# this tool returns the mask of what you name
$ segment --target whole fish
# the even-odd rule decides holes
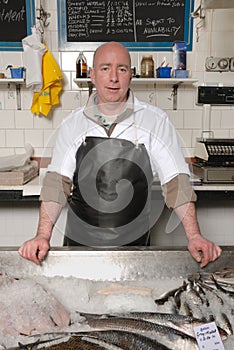
[[[220,315],[215,315],[215,319],[219,327],[223,329],[228,335],[233,335],[233,329],[229,319],[228,319],[227,315],[222,312],[221,311]]]
[[[206,293],[205,291],[209,291],[218,301],[222,306],[224,303],[223,299],[210,287],[206,285],[206,284],[199,281],[197,282],[196,282],[198,286],[199,286],[201,290]]]
[[[166,313],[152,312],[129,312],[131,313],[123,314],[117,314],[114,316],[121,317],[130,318],[143,320],[154,323],[160,325],[173,328],[190,336],[195,338],[193,327],[196,326],[200,325],[204,323],[204,320],[202,320],[196,319],[190,316]]]
[[[175,294],[177,294],[183,291],[184,289],[185,291],[186,286],[186,282],[184,281],[182,286],[179,287],[169,291],[160,296],[159,298],[154,300],[157,305],[162,305],[167,302],[168,302],[170,298],[175,296]]]
[[[126,318],[120,317],[114,317],[112,318],[107,318],[89,319],[88,322],[89,326],[94,329],[99,331],[104,330],[114,330],[130,332],[140,334],[155,340],[164,345],[175,350],[193,350],[198,349],[195,339],[179,331],[169,327],[163,326],[146,321]]]
[[[203,304],[205,303],[208,307],[209,303],[207,303],[203,296],[203,294],[205,294],[203,290],[202,291],[198,288],[198,284],[194,282],[189,281],[186,287],[186,291],[187,291],[193,294],[196,299],[197,299],[197,303],[200,304],[200,303]]]
[[[29,345],[24,345],[19,343],[19,348],[14,348],[15,350],[17,349],[28,350],[34,350],[38,349],[43,350],[94,350],[102,350],[106,349],[111,350],[125,350],[108,342],[104,340],[95,339],[78,336],[71,336],[70,338],[65,340],[66,341],[59,341],[58,343],[58,340],[54,341],[52,340],[43,345],[39,342],[36,343],[38,344],[33,344],[32,347]]]
[[[217,276],[217,278],[222,278],[227,279],[231,282],[230,283],[234,284],[234,269],[230,269],[226,268],[228,269],[223,269],[223,271],[217,272],[213,275]]]
[[[174,299],[175,305],[179,310],[181,306],[181,295],[184,291],[185,290],[186,290],[187,285],[185,281],[184,281],[182,286],[179,288],[177,290],[174,294]]]
[[[215,287],[217,288],[215,289],[222,291],[222,292],[227,294],[232,298],[234,298],[234,293],[233,286],[221,280],[216,279],[213,275],[209,278],[213,281]]]
[[[201,319],[208,318],[206,317],[208,316],[203,313],[207,311],[206,309],[208,309],[203,305],[203,301],[201,297],[197,291],[196,291],[191,283],[188,283],[186,289],[181,296],[182,304],[186,303],[188,311],[189,309],[190,311],[190,313],[193,318],[197,319]]]
[[[112,330],[108,331],[91,332],[87,333],[87,338],[93,337],[98,339],[102,339],[116,345],[121,347],[122,349],[127,350],[131,349],[132,350],[170,350],[168,347],[156,341],[139,334],[127,332],[125,331],[119,331]]]
[[[223,271],[219,272],[211,273],[207,272],[197,273],[194,274],[189,276],[190,281],[191,280],[199,280],[209,285],[214,286],[214,281],[215,281],[222,286],[227,290],[231,292],[234,292],[234,269],[224,269]]]
[[[192,283],[194,289],[197,293],[205,305],[208,307],[210,306],[210,302],[208,298],[207,297],[206,291],[205,291],[201,282],[199,281],[194,281],[189,283]]]

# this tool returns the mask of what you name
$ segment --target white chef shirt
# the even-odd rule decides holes
[[[166,184],[177,175],[182,173],[190,175],[190,172],[179,145],[175,129],[171,123],[166,113],[159,108],[138,100],[135,96],[132,113],[122,120],[117,123],[110,137],[115,138],[125,139],[134,143],[144,144],[149,155],[152,171],[154,176],[158,176],[162,185]],[[74,109],[64,120],[61,125],[54,151],[51,163],[48,168],[48,171],[57,173],[66,176],[72,180],[76,165],[76,153],[82,142],[84,142],[86,136],[103,137],[108,137],[104,128],[93,120],[87,117],[84,113],[84,107]]]

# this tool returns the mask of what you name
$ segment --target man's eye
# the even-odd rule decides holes
[[[101,70],[105,72],[106,70],[107,72],[109,68],[107,67],[102,67],[102,69]]]
[[[123,67],[120,67],[119,70],[120,73],[126,73],[127,71],[127,69]]]

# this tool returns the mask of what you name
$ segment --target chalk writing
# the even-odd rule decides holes
[[[186,0],[144,0],[140,1],[134,0],[111,0],[101,1],[66,0],[66,26],[67,32],[66,34],[68,42],[85,41],[99,42],[115,40],[125,42],[156,42],[184,40],[184,30],[185,4]]]
[[[26,12],[24,5],[19,11],[15,11],[11,9],[8,11],[5,10],[7,9],[1,9],[0,16],[0,21],[3,22],[12,22],[19,21],[17,22],[23,21],[25,20],[25,16]]]
[[[1,0],[0,3],[0,41],[15,42],[20,40],[27,35],[26,0],[16,0],[18,1],[10,0]]]

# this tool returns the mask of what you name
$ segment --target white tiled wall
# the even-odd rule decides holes
[[[49,24],[45,32],[44,39],[60,66],[64,75],[63,91],[60,97],[60,105],[56,106],[47,117],[33,115],[30,110],[33,96],[31,91],[26,90],[23,86],[21,93],[21,99],[22,111],[17,110],[17,101],[14,86],[0,85],[0,156],[22,152],[25,143],[30,142],[35,150],[35,156],[50,156],[53,148],[55,133],[65,115],[72,109],[85,103],[88,96],[88,91],[80,90],[73,81],[75,74],[75,63],[77,52],[58,52],[57,11],[57,0],[45,1],[45,8],[51,15],[48,20]],[[209,83],[222,83],[226,85],[234,85],[234,72],[213,73],[205,71],[205,60],[207,56],[228,57],[234,57],[234,24],[233,20],[234,9],[220,9],[205,11],[205,19],[194,18],[194,36],[193,51],[187,53],[187,65],[191,72],[192,77],[198,79],[198,84]],[[173,106],[170,86],[138,86],[133,88],[137,96],[143,100],[157,105],[166,110],[179,133],[185,156],[193,156],[193,150],[196,139],[204,129],[204,115],[203,106],[196,106],[196,87],[187,85],[179,88],[178,93],[178,101],[177,111],[173,110]],[[230,106],[211,107],[210,114],[210,124],[215,137],[234,137],[234,107]],[[0,54],[0,71],[9,74],[5,69],[8,64],[23,65],[23,52],[2,52]],[[153,52],[155,66],[161,63],[165,55],[168,62],[172,64],[172,52]],[[138,67],[143,52],[131,52],[132,64]],[[93,52],[85,52],[89,65],[92,64]],[[195,9],[200,5],[200,0],[195,0]],[[40,1],[35,0],[37,9]]]
[[[0,247],[5,246],[20,246],[25,241],[34,237],[37,230],[38,223],[39,217],[39,202],[23,202],[20,201],[16,202],[0,202]],[[61,246],[63,242],[64,233],[66,220],[66,207],[62,212],[60,217],[57,222],[53,231],[51,242],[51,246]]]
[[[223,200],[214,201],[212,199],[208,200],[201,200],[196,203],[198,222],[203,236],[221,246],[233,246],[234,239],[233,235],[234,229],[234,218],[233,214],[234,208],[233,201]],[[158,246],[187,246],[187,240],[182,226],[179,222],[177,216],[172,214],[170,211],[165,208],[164,211],[151,231],[151,244]]]
[[[50,24],[46,29],[44,39],[62,69],[63,75],[63,91],[60,97],[60,104],[54,108],[48,117],[32,115],[30,110],[33,96],[31,91],[26,90],[23,86],[21,93],[22,110],[17,110],[17,100],[14,86],[0,85],[0,156],[22,152],[25,143],[31,143],[35,151],[35,156],[47,157],[51,155],[59,125],[70,110],[85,103],[88,96],[88,90],[80,90],[73,81],[75,77],[75,70],[76,52],[58,52],[57,9],[57,0],[44,1],[45,8],[51,15],[48,20]],[[185,156],[194,156],[193,152],[196,138],[201,136],[201,132],[209,123],[216,137],[234,137],[234,106],[212,107],[208,110],[196,105],[196,88],[189,85],[181,86],[178,91],[178,103],[177,110],[173,110],[172,95],[172,88],[168,86],[141,86],[137,85],[134,89],[136,96],[141,99],[165,109],[178,132]],[[234,86],[234,72],[212,73],[205,71],[205,60],[207,56],[228,57],[234,57],[234,9],[206,11],[204,20],[199,18],[194,20],[194,30],[193,51],[187,53],[187,65],[192,77],[198,80],[198,84],[209,83],[221,83]],[[1,203],[0,218],[1,230],[0,245],[18,246],[25,240],[35,235],[38,219],[38,204],[7,204]],[[214,209],[211,205],[202,207],[203,203],[198,203],[198,216],[203,233],[218,244],[233,244],[232,234],[234,226],[232,204],[228,207],[218,204]],[[159,225],[154,232],[152,243],[158,245],[186,244],[183,231],[166,235]],[[23,65],[23,52],[6,52],[0,51],[0,72],[10,75],[5,69],[7,65]],[[63,215],[56,227],[56,232],[53,236],[52,245],[61,245],[65,219]],[[153,54],[156,67],[166,57],[168,62],[172,64],[172,52],[156,52]],[[132,57],[132,64],[138,67],[143,53],[133,52]],[[91,65],[93,53],[85,52],[89,65]],[[195,0],[195,9],[200,5],[200,0]],[[39,6],[39,0],[35,0],[37,9]],[[210,117],[207,122],[207,112]],[[222,235],[225,230],[227,236]],[[167,217],[163,222],[167,222]],[[160,229],[161,234],[157,234]]]

